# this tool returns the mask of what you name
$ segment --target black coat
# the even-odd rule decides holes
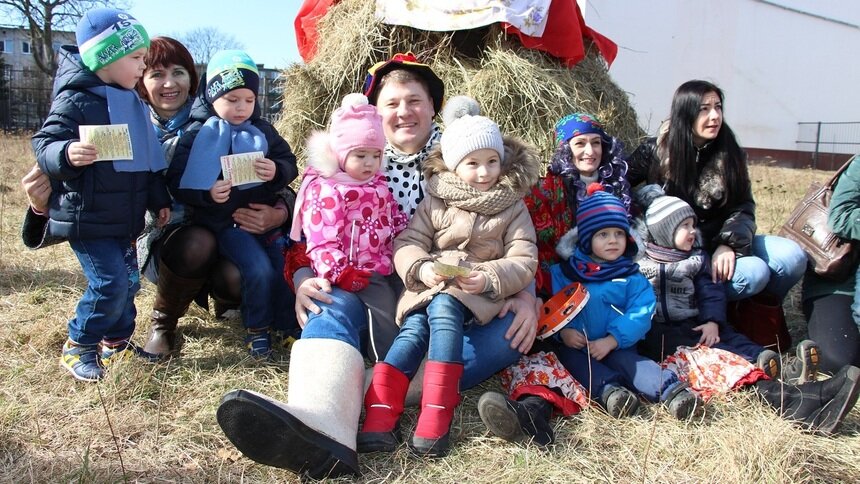
[[[53,90],[54,102],[43,126],[32,138],[32,144],[40,169],[51,178],[52,193],[49,202],[49,232],[51,236],[78,239],[113,237],[136,238],[143,229],[146,209],[156,210],[170,206],[170,200],[162,175],[149,172],[117,172],[110,161],[100,161],[84,167],[74,167],[67,161],[66,152],[68,144],[79,140],[79,125],[111,125],[106,99],[87,90],[106,84],[82,64],[77,47],[64,45],[59,52],[60,59]]]

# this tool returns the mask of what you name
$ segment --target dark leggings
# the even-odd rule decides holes
[[[853,297],[846,295],[835,294],[804,301],[803,310],[808,322],[809,338],[817,342],[821,350],[820,369],[829,373],[834,373],[846,365],[860,366],[860,332],[853,318],[851,308]]]
[[[238,306],[241,299],[241,276],[236,266],[227,260],[219,257],[216,240],[213,233],[204,227],[193,225],[177,228],[162,244],[158,252],[161,261],[177,276],[190,279],[209,278],[207,287],[215,299],[228,305]]]

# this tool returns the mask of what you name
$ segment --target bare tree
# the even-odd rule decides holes
[[[224,33],[213,27],[202,27],[191,30],[184,34],[179,35],[178,38],[188,49],[192,55],[196,63],[206,65],[213,54],[220,50],[227,49],[244,49],[244,45],[232,35]]]
[[[0,11],[13,21],[17,20],[21,26],[29,29],[32,56],[38,68],[49,76],[53,76],[57,68],[57,61],[53,46],[53,31],[74,30],[76,24],[86,10],[101,6],[110,6],[114,8],[127,9],[124,1],[97,0],[0,0]]]

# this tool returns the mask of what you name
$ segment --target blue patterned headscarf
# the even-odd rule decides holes
[[[565,143],[576,136],[587,134],[598,134],[605,145],[611,144],[611,139],[605,132],[602,124],[597,117],[586,113],[574,113],[563,117],[555,124],[556,140],[559,145]]]

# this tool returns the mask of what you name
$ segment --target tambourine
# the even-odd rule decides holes
[[[573,282],[557,293],[542,305],[538,321],[537,338],[542,340],[548,338],[562,329],[584,308],[589,299],[589,294],[584,285],[578,282]]]

